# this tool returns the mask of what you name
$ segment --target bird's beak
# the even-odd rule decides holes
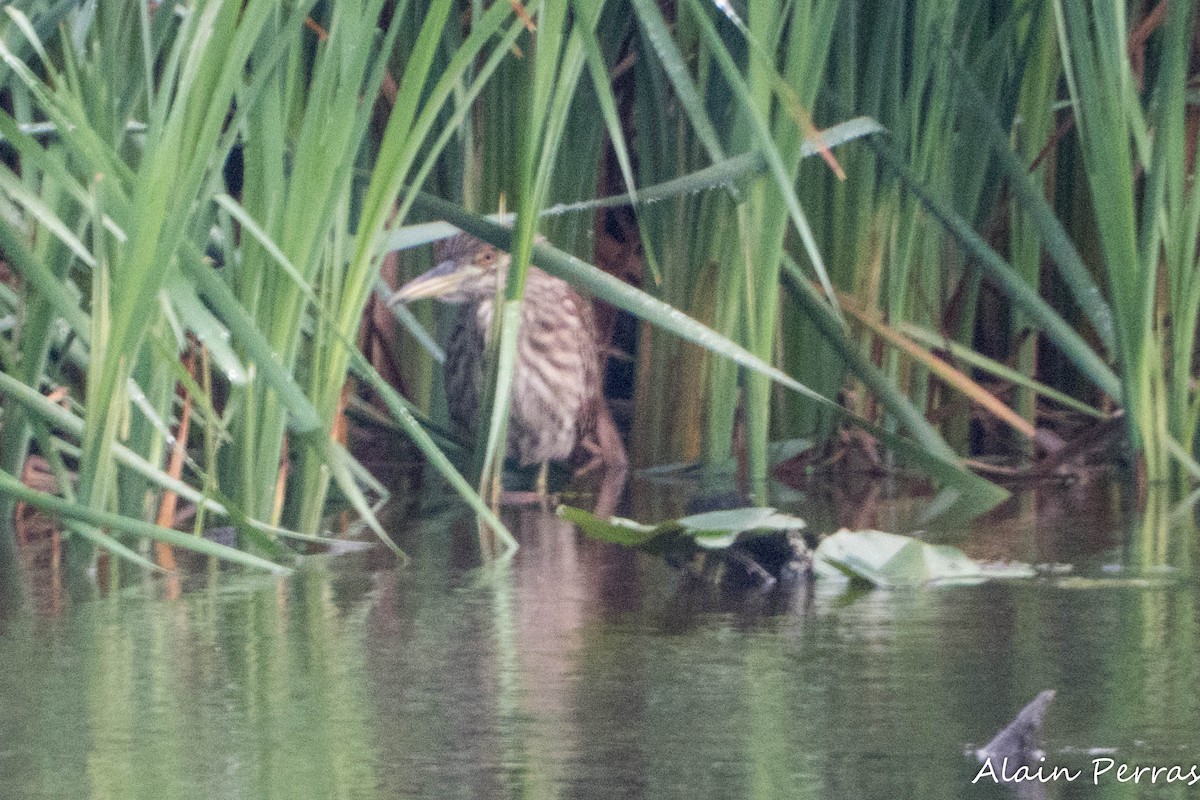
[[[437,264],[434,268],[411,280],[391,296],[387,303],[389,307],[423,298],[439,298],[452,292],[460,286],[467,277],[467,271],[457,269],[454,261],[447,260]]]

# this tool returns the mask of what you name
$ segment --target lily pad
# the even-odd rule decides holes
[[[588,535],[611,542],[641,549],[657,550],[674,545],[694,545],[707,550],[727,549],[743,536],[801,529],[806,523],[800,518],[779,512],[772,507],[754,507],[707,512],[668,521],[652,526],[616,517],[604,521],[583,510],[561,505],[557,511],[560,516],[577,525]]]
[[[821,541],[816,551],[816,563],[833,568],[850,579],[863,581],[879,587],[976,584],[992,578],[1029,577],[1034,575],[1033,568],[1023,564],[989,565],[971,558],[955,547],[932,545],[907,536],[872,530],[853,532],[843,529]]]
[[[560,505],[558,515],[579,526],[588,536],[659,555],[678,567],[696,560],[711,567],[704,554],[774,574],[803,562],[807,571],[810,557],[800,553],[808,551],[797,531],[805,527],[804,520],[768,507],[753,507],[707,512],[668,521],[652,526],[617,517],[605,521],[583,510]],[[913,587],[937,585],[970,585],[997,578],[1027,578],[1036,574],[1031,566],[1024,564],[990,564],[974,560],[955,547],[928,544],[912,537],[872,530],[854,532],[844,529],[822,539],[811,559],[811,568],[819,579],[859,581],[877,587]]]
[[[806,526],[803,520],[768,507],[758,507],[708,512],[650,526],[619,518],[603,520],[583,510],[561,505],[557,511],[561,517],[579,526],[587,535],[661,556],[675,566],[690,569],[708,575],[729,575],[730,571],[745,578],[745,583],[760,587],[772,585],[782,576],[790,580],[808,570],[812,555],[797,531]]]
[[[806,527],[804,521],[797,517],[777,512],[773,507],[750,507],[736,509],[712,511],[680,518],[678,524],[696,533],[739,533],[751,530],[786,530]]]
[[[558,507],[557,514],[564,519],[576,525],[588,535],[594,538],[633,548],[661,554],[671,549],[672,545],[683,530],[679,523],[672,522],[651,526],[618,517],[603,520],[581,509],[563,505]]]
[[[647,525],[619,517],[613,517],[608,520],[603,520],[583,510],[564,505],[557,508],[558,515],[582,528],[587,534],[599,539],[633,547],[643,544],[655,530],[655,526]]]

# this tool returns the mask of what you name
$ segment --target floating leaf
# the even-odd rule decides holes
[[[685,517],[678,520],[678,524],[698,534],[715,533],[739,533],[756,529],[767,530],[785,530],[805,527],[805,522],[800,518],[777,512],[773,507],[750,507],[746,508],[713,511]]]
[[[781,578],[793,579],[807,572],[811,561],[808,547],[795,531],[806,526],[803,520],[768,507],[751,507],[708,512],[668,521],[653,526],[615,517],[606,521],[579,509],[560,505],[557,514],[578,526],[589,536],[658,555],[673,565],[697,570],[711,577],[746,587],[766,588],[773,585]]]
[[[999,577],[1031,577],[1035,572],[1027,565],[1015,564],[996,567],[974,560],[957,548],[931,545],[910,537],[873,530],[853,532],[844,529],[822,540],[816,551],[817,562],[832,567],[852,580],[865,581],[877,587],[923,586],[932,584],[951,585],[972,584]]]
[[[557,512],[559,516],[576,525],[586,534],[592,537],[624,546],[661,554],[672,549],[671,545],[677,543],[676,536],[682,532],[682,528],[674,522],[652,526],[617,517],[603,520],[583,510],[564,505],[558,507]]]
[[[1024,564],[989,564],[972,559],[956,547],[931,545],[908,536],[872,530],[854,532],[844,529],[823,539],[817,548],[812,565],[818,577],[865,582],[876,587],[908,587],[973,584],[996,578],[1023,578],[1035,575],[1033,568]],[[751,507],[707,512],[651,525],[615,517],[606,521],[580,509],[560,505],[558,515],[577,525],[589,536],[666,557],[679,564],[700,552],[738,550],[727,557],[759,562],[757,544],[775,541],[785,544],[798,541],[791,533],[805,527],[804,520],[768,507]]]

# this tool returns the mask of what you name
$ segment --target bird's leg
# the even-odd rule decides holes
[[[588,461],[574,471],[574,477],[578,478],[589,474],[599,468],[605,465],[604,453],[598,443],[589,436],[580,440],[580,445],[589,455]]]
[[[595,428],[580,440],[580,445],[591,457],[575,472],[575,476],[579,477],[589,473],[600,467],[604,467],[606,473],[610,473],[623,475],[627,472],[628,460],[622,439],[606,403],[601,403]]]
[[[492,507],[493,512],[498,511],[498,507],[505,502],[501,472],[493,473],[491,489]]]
[[[549,510],[548,473],[549,461],[542,461],[535,482],[535,491],[504,491],[496,495],[501,505],[512,506],[522,506],[539,505],[545,510]]]

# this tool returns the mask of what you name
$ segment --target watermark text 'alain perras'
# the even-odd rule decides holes
[[[1032,766],[1017,762],[1010,763],[1010,758],[996,759],[988,757],[983,762],[971,783],[989,779],[998,784],[1076,782],[1082,779],[1097,785],[1103,781],[1162,785],[1183,783],[1189,786],[1200,782],[1200,764],[1151,766],[1120,763],[1111,758],[1101,757],[1091,759],[1091,769],[1072,769],[1062,766],[1053,767],[1043,764]]]

